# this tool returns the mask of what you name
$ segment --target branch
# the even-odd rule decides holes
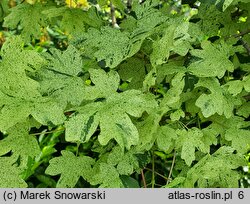
[[[116,23],[115,10],[115,8],[113,4],[112,3],[111,1],[110,4],[110,12],[112,24],[112,27],[115,27]]]
[[[250,33],[250,29],[248,29],[246,30],[241,32],[237,34],[235,34],[225,37],[225,39],[232,38],[230,37],[238,38],[241,43],[246,50],[248,55],[250,56],[250,47],[247,42],[242,39],[243,36]]]
[[[155,174],[161,177],[166,180],[168,180],[168,178],[161,174],[155,171],[154,172]],[[148,168],[145,168],[145,170],[148,170],[152,172],[154,171]]]
[[[168,186],[170,179],[171,181],[171,177],[174,166],[176,157],[176,152],[174,152],[173,160],[172,163],[168,177],[166,185],[167,184]]]
[[[235,37],[235,38],[243,36],[249,33],[250,33],[250,29],[243,31],[238,34],[231,35],[230,37]]]
[[[145,188],[147,188],[147,186],[144,174],[143,169],[141,171],[142,179],[144,187]]]
[[[247,51],[247,52],[250,57],[250,47],[247,42],[242,39],[242,37],[239,38],[241,39],[239,39],[243,46]]]

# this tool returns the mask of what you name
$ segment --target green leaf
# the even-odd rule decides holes
[[[224,11],[231,5],[234,0],[225,0],[223,4],[223,11]]]
[[[146,72],[145,67],[145,63],[144,61],[140,59],[135,57],[132,57],[128,59],[123,63],[119,65],[118,70],[119,75],[123,81],[128,81],[129,83],[127,89],[141,89],[143,85],[143,82],[145,78]]]
[[[164,31],[163,35],[160,39],[156,39],[153,43],[152,47],[153,51],[150,56],[150,60],[153,66],[154,65],[160,65],[166,63],[169,57],[171,51],[173,51],[178,54],[182,56],[185,56],[191,47],[190,43],[191,39],[189,33],[188,35],[189,23],[187,22],[179,22],[179,20],[178,20],[171,22],[171,23]]]
[[[206,128],[209,128],[211,133],[216,136],[219,135],[224,139],[231,142],[231,146],[239,153],[243,154],[247,152],[249,148],[250,144],[249,141],[249,132],[250,132],[247,128],[249,127],[249,123],[248,121],[244,121],[244,118],[236,116],[229,118],[228,119],[222,116],[213,116],[211,119],[213,123],[209,126]]]
[[[120,176],[120,180],[121,179],[123,184],[125,188],[140,188],[139,184],[137,180],[131,177],[127,176]]]
[[[185,177],[177,177],[167,185],[163,186],[165,188],[175,188],[179,187],[180,184],[184,183],[185,179]]]
[[[15,156],[21,156],[21,160],[26,164],[27,159],[28,161],[28,156],[33,158],[37,156],[40,152],[40,148],[37,141],[35,137],[31,135],[29,135],[28,131],[23,124],[20,124],[10,130],[8,136],[6,137],[2,140],[0,140],[0,156],[1,156],[11,151],[14,157]]]
[[[137,159],[133,154],[132,152],[128,151],[122,158],[122,160],[118,163],[117,167],[117,171],[118,171],[120,175],[131,175],[134,171],[139,169],[139,164]]]
[[[37,74],[39,76],[38,80],[40,84],[41,88],[41,93],[57,100],[57,102],[61,104],[62,107],[65,107],[69,102],[73,105],[79,105],[84,98],[84,92],[85,84],[82,78],[77,75],[82,74],[83,70],[82,59],[78,50],[70,45],[65,51],[61,51],[56,49],[51,49],[50,51],[53,55],[44,55],[48,61],[47,66],[40,70]]]
[[[203,41],[201,44],[202,50],[195,49],[190,51],[191,54],[199,59],[188,66],[188,70],[193,74],[199,77],[216,77],[222,78],[224,75],[226,71],[228,71],[232,72],[234,69],[233,63],[228,59],[230,55],[230,50],[233,49],[224,43],[218,44],[218,45],[210,43],[209,41]]]
[[[70,40],[73,36],[73,38],[81,36],[84,31],[85,33],[86,25],[91,27],[100,28],[103,23],[102,21],[97,14],[96,9],[92,6],[88,11],[84,11],[81,9],[76,9],[78,8],[73,9],[65,7],[60,7],[58,8],[50,8],[42,12],[47,18],[51,18],[62,17],[61,21],[60,22],[60,27],[65,33],[70,35]]]
[[[0,166],[1,164],[0,173],[0,188],[26,188],[27,186],[26,182],[22,179],[21,179],[20,175],[21,171],[13,164],[15,163],[17,158],[12,156],[13,157],[0,157]]]
[[[9,2],[8,0],[2,0],[0,4],[1,9],[0,10],[0,22],[2,22],[4,18],[8,13],[9,15],[9,4],[8,6]]]
[[[37,120],[43,124],[47,124],[51,122],[55,124],[61,124],[64,120],[63,109],[48,98],[43,97],[39,91],[39,83],[28,76],[33,74],[44,65],[44,60],[40,57],[38,53],[32,50],[24,50],[22,40],[18,37],[10,38],[4,45],[1,51],[2,60],[0,63],[0,111],[0,130],[5,131],[14,125],[19,122],[23,122],[31,113]],[[47,109],[48,106],[52,106],[50,110]]]
[[[230,81],[225,84],[224,86],[228,86],[228,92],[234,96],[235,96],[241,93],[244,85],[245,84],[241,82],[243,81],[237,80],[233,80],[235,81]]]
[[[179,109],[174,112],[170,114],[171,121],[176,121],[180,120],[181,116],[183,119],[185,116],[185,114],[182,109]]]
[[[137,125],[136,125],[139,131],[139,134],[140,136],[138,145],[135,147],[138,152],[142,152],[149,151],[153,146],[158,136],[159,123],[162,117],[162,114],[165,112],[159,111],[153,111],[148,117],[142,121],[137,123]],[[168,110],[167,108],[163,110],[167,112],[169,109]]]
[[[167,63],[161,65],[156,67],[157,71],[157,83],[161,83],[166,77],[166,76],[178,73],[178,72],[183,73],[185,73],[187,71],[185,67],[183,65],[184,62],[182,58],[178,59],[174,59],[174,60],[169,59]]]
[[[200,151],[204,153],[209,153],[210,148],[209,148],[211,144],[206,142],[203,138],[204,137],[203,132],[199,129],[194,127],[194,128],[189,129],[188,131],[184,130],[177,130],[176,132],[178,136],[177,140],[176,141],[176,146],[177,148],[181,148],[181,158],[184,159],[187,165],[190,166],[191,164],[195,159],[195,150],[196,148]]]
[[[123,61],[127,56],[129,52],[130,48],[130,42],[128,34],[119,30],[114,29],[109,27],[102,27],[100,31],[96,29],[92,28],[90,28],[86,34],[84,34],[82,46],[85,47],[89,48],[83,51],[89,56],[93,56],[98,60],[96,61],[100,61],[104,60],[106,64],[107,67],[113,68],[115,67]]]
[[[177,72],[179,73],[175,74],[171,81],[171,87],[164,96],[163,100],[161,101],[161,105],[163,106],[167,106],[175,109],[179,109],[181,104],[180,97],[180,96],[183,91],[185,84],[184,75],[186,75],[182,72]]]
[[[242,117],[248,118],[250,114],[250,102],[247,102],[245,103],[240,107],[239,108],[237,111],[237,115],[244,116]]]
[[[105,188],[119,188],[123,187],[123,185],[121,179],[119,178],[119,174],[114,166],[105,163],[101,163],[95,167],[93,167],[97,169],[96,170],[95,174],[91,177],[90,183],[93,185],[97,185],[100,184],[100,186],[98,187]]]
[[[170,125],[166,125],[164,126],[160,126],[157,132],[157,145],[159,149],[160,150],[164,151],[169,152],[174,148],[175,141],[177,138],[178,137],[175,129],[173,129]]]
[[[176,27],[173,25],[167,28],[162,38],[153,42],[153,47],[152,45],[153,51],[150,56],[150,60],[153,65],[160,65],[164,63],[168,60],[171,49],[172,51],[174,39],[174,34]]]
[[[202,86],[208,88],[210,92],[210,94],[202,94],[197,100],[195,104],[197,106],[200,108],[204,117],[209,117],[217,113],[220,115],[224,115],[228,118],[232,116],[234,107],[236,105],[240,105],[240,103],[239,99],[233,97],[227,92],[223,90],[220,86],[218,79],[212,78],[200,78],[198,84],[197,82],[196,87]]]
[[[82,127],[77,129],[77,136],[75,136],[68,131],[67,130],[66,140],[75,142],[78,138],[78,142],[82,142],[86,141],[85,138],[90,138],[98,124],[99,124],[101,132],[98,139],[101,145],[106,145],[111,139],[115,139],[120,146],[129,149],[131,145],[134,145],[138,143],[139,137],[138,132],[135,126],[131,120],[129,116],[130,115],[134,117],[140,117],[144,111],[151,111],[152,108],[156,107],[156,103],[152,95],[143,94],[138,90],[132,90],[126,91],[122,93],[112,92],[115,91],[117,82],[116,81],[117,77],[116,72],[112,71],[107,74],[102,70],[91,71],[91,79],[94,78],[95,86],[91,87],[94,88],[89,92],[89,96],[93,95],[97,98],[96,93],[104,93],[108,91],[110,95],[105,99],[99,102],[93,102],[86,105],[77,109],[80,115],[80,116],[75,115],[71,118],[67,124],[67,127],[72,130],[77,126]],[[114,84],[107,84],[111,91],[108,90],[106,86],[101,84],[107,83],[104,81],[112,79],[112,83],[116,83]],[[97,80],[100,78],[106,78],[106,80]],[[79,118],[84,119],[84,121],[78,120]],[[105,77],[110,75],[110,79]],[[115,76],[115,82],[113,79]]]
[[[42,12],[46,7],[41,4],[42,3],[37,3],[33,5],[26,3],[22,3],[10,9],[11,13],[8,16],[4,18],[4,22],[3,26],[12,29],[16,29],[18,25],[20,25],[22,30],[21,35],[25,43],[26,43],[30,42],[32,38],[39,39],[41,32],[41,27],[45,27],[46,26],[45,22],[46,22],[45,17],[47,16],[42,15]]]
[[[95,108],[94,106],[92,110],[91,108],[85,111],[84,114],[73,114],[68,121],[65,122],[65,129],[66,127],[65,137],[66,141],[75,142],[85,142],[89,141],[89,140],[96,130],[98,126],[99,122],[94,116],[95,116],[97,112],[98,111],[93,109]]]
[[[231,141],[232,141],[232,147],[234,147],[237,151],[239,153],[243,154],[247,153],[247,152],[250,148],[250,131],[248,130],[232,128],[230,128],[230,129],[226,131],[225,138],[226,140]]]
[[[139,169],[139,165],[137,157],[134,154],[134,150],[132,149],[126,152],[124,152],[122,148],[119,146],[117,146],[112,149],[112,151],[108,154],[107,159],[107,163],[112,165],[115,166],[116,166],[117,170],[120,175],[131,175],[134,171]]]
[[[242,80],[244,84],[244,89],[248,92],[250,92],[250,74],[248,75],[243,77],[243,80]]]
[[[57,183],[56,187],[63,188],[70,187],[74,187],[81,175],[85,180],[89,180],[92,175],[92,165],[94,164],[94,160],[90,157],[86,156],[75,156],[72,152],[64,150],[61,152],[62,156],[58,157],[56,157],[50,160],[50,164],[46,170],[45,173],[53,176],[60,174],[61,174],[60,178]]]
[[[234,149],[229,147],[223,146],[212,155],[208,155],[204,157],[188,171],[186,179],[184,186],[189,188],[196,187],[195,183],[197,183],[197,187],[202,188],[214,188],[222,186],[230,188],[234,188],[238,187],[238,181],[240,177],[237,171],[235,171],[238,167],[243,166],[245,162],[243,156],[238,154],[234,154]]]
[[[99,69],[90,69],[89,71],[91,78],[92,83],[94,83],[94,86],[91,86],[85,87],[85,90],[83,92],[85,99],[92,100],[99,98],[105,98],[116,92],[118,88],[120,80],[119,76],[117,72],[112,70],[111,71],[107,73],[103,70]]]

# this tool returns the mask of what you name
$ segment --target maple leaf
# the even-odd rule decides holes
[[[117,91],[120,81],[120,79],[119,74],[115,71],[111,70],[110,72],[106,73],[104,70],[100,69],[90,69],[89,72],[91,77],[91,81],[96,85],[94,86],[89,86],[85,87],[84,92],[83,90],[84,98],[88,100],[93,100],[99,98],[105,98],[111,95]]]
[[[172,51],[174,40],[174,34],[176,27],[173,25],[167,28],[162,38],[161,38],[153,43],[153,51],[150,56],[150,60],[153,65],[160,65],[164,63],[168,60],[171,49]]]
[[[64,107],[69,103],[76,105],[81,103],[84,97],[83,91],[85,84],[82,78],[77,76],[83,72],[83,68],[82,59],[78,50],[72,46],[69,46],[66,51],[61,52],[61,51],[54,49],[49,50],[53,54],[49,55],[44,55],[48,62],[47,66],[37,72],[37,79],[40,85],[40,89],[42,94],[54,98]]]
[[[131,120],[129,116],[130,115],[134,117],[140,117],[143,112],[151,109],[157,105],[152,95],[143,94],[140,90],[129,90],[122,93],[117,93],[115,87],[118,87],[119,80],[116,76],[116,72],[112,71],[106,74],[103,70],[96,70],[91,72],[90,70],[91,78],[95,84],[95,86],[91,87],[88,93],[92,93],[93,96],[100,97],[100,92],[102,97],[106,97],[100,102],[93,102],[77,109],[79,116],[77,114],[72,116],[66,124],[66,141],[74,141],[84,142],[88,140],[96,129],[99,123],[101,131],[98,139],[102,145],[106,145],[113,137],[121,147],[125,147],[129,149],[131,145],[137,144],[139,137],[137,129]],[[110,84],[102,86],[105,81],[115,78],[116,80],[110,81]],[[102,78],[107,80],[97,80],[101,74]],[[76,128],[73,134],[67,130],[72,130]],[[91,94],[87,94],[89,95],[93,101]]]
[[[115,166],[116,166],[117,170],[120,175],[131,175],[134,171],[135,170],[139,170],[139,163],[134,153],[135,153],[135,151],[134,149],[128,150],[130,151],[124,152],[123,149],[119,146],[115,146],[109,154],[108,153],[107,160],[107,164],[109,164]]]
[[[33,158],[37,156],[40,152],[40,148],[37,141],[35,137],[31,135],[29,135],[28,130],[25,126],[24,124],[19,124],[12,128],[9,132],[8,136],[1,140],[0,141],[0,156],[8,153],[11,152],[13,156],[20,156],[23,163],[26,164],[28,157],[32,157]]]
[[[201,44],[202,50],[195,49],[190,51],[191,54],[196,57],[200,58],[200,59],[196,61],[191,63],[188,67],[188,70],[193,74],[199,77],[214,77],[219,76],[217,77],[222,78],[227,70],[231,72],[235,69],[232,62],[228,59],[231,54],[230,51],[232,48],[228,45],[224,43],[216,45],[211,43],[208,41],[203,41]]]
[[[128,81],[129,83],[127,89],[138,89],[142,88],[144,79],[146,74],[145,66],[146,66],[145,62],[140,59],[135,57],[131,57],[123,62],[123,63],[119,65],[118,70],[119,75],[122,80],[124,81]]]
[[[177,22],[172,22],[172,24],[165,29],[163,35],[160,39],[156,39],[153,43],[152,48],[153,50],[150,56],[150,60],[153,66],[154,65],[160,65],[166,63],[169,57],[171,51],[173,51],[180,55],[185,56],[190,48],[191,48],[190,42],[188,41],[191,41],[190,35],[188,33],[189,23],[185,22],[179,22],[175,21]],[[176,27],[175,24],[180,24]]]
[[[123,187],[123,185],[118,173],[117,169],[113,166],[109,164],[103,163],[99,163],[98,165],[94,166],[94,171],[93,175],[90,180],[90,182],[92,185],[96,185],[100,184],[99,188],[119,188]]]
[[[177,140],[176,141],[176,149],[181,148],[181,158],[184,159],[187,165],[190,166],[193,160],[194,161],[195,159],[195,150],[196,148],[200,151],[204,153],[209,153],[211,143],[210,142],[203,139],[204,136],[202,131],[197,128],[192,128],[187,131],[185,130],[177,130],[176,133],[178,136]]]
[[[228,141],[232,142],[231,146],[239,153],[243,154],[247,152],[249,148],[250,144],[250,131],[246,128],[249,126],[249,122],[245,121],[244,122],[244,118],[236,116],[234,116],[230,118],[226,118],[222,116],[214,116],[210,119],[214,122],[209,126],[214,133],[218,135],[219,134]]]
[[[107,67],[113,68],[117,66],[119,64],[126,58],[129,52],[130,48],[130,42],[129,38],[128,33],[113,29],[109,27],[102,27],[100,31],[96,29],[92,28],[90,28],[86,34],[84,34],[82,41],[82,46],[84,47],[88,47],[88,49],[84,52],[89,56],[94,56],[97,60],[98,61],[104,60],[106,64]]]
[[[183,187],[195,187],[195,182],[201,188],[206,188],[208,187],[213,188],[217,187],[222,186],[230,188],[234,188],[238,186],[238,181],[240,177],[236,170],[239,167],[244,165],[245,163],[243,156],[238,154],[234,154],[234,149],[230,147],[224,146],[219,149],[212,155],[207,155],[204,157],[188,171],[186,179]]]
[[[34,116],[37,120],[43,124],[50,122],[57,124],[61,124],[64,120],[63,112],[61,107],[49,98],[43,97],[39,91],[39,83],[28,76],[27,72],[31,74],[40,69],[44,62],[37,52],[30,50],[26,50],[22,47],[23,41],[18,37],[11,38],[4,44],[1,55],[3,59],[0,63],[0,108],[0,129],[5,131],[9,128],[14,125],[18,122],[24,121],[30,114]],[[48,105],[51,105],[52,107],[49,112],[47,109]]]
[[[248,118],[250,114],[250,102],[247,102],[245,103],[240,107],[239,108],[237,111],[237,115],[244,116],[242,117]]]
[[[181,98],[180,96],[183,91],[185,85],[185,81],[184,79],[185,73],[182,71],[181,71],[174,75],[174,76],[171,81],[171,87],[164,96],[163,100],[161,102],[162,106],[165,106],[170,107],[175,109],[179,109],[181,104],[180,98]]]
[[[13,164],[17,161],[17,157],[10,156],[12,157],[0,157],[0,166],[1,164],[0,173],[0,187],[3,188],[25,188],[27,187],[27,183],[20,177],[21,172],[22,171]]]
[[[33,5],[27,3],[23,3],[11,8],[11,13],[6,17],[5,17],[3,26],[8,28],[13,29],[17,28],[18,25],[20,25],[22,29],[21,34],[22,37],[25,43],[26,43],[30,42],[31,38],[36,38],[37,40],[40,36],[41,32],[41,27],[45,27],[46,17],[47,16],[42,15],[42,11],[47,7],[39,3],[37,3]]]
[[[178,137],[175,129],[173,129],[170,125],[166,125],[164,126],[160,126],[157,132],[157,140],[156,140],[158,148],[163,151],[170,152],[172,150],[173,150],[175,142],[177,138]]]
[[[233,97],[227,92],[222,89],[217,78],[200,78],[198,82],[195,86],[195,87],[199,87],[200,86],[205,87],[209,89],[211,93],[209,94],[203,94],[196,100],[195,105],[201,108],[202,113],[205,117],[209,117],[217,113],[220,115],[224,114],[227,118],[231,117],[233,113],[234,106],[236,105],[240,105],[241,103],[238,99]]]
[[[94,160],[90,157],[86,156],[81,156],[81,155],[77,157],[71,152],[66,150],[61,151],[62,156],[51,159],[49,163],[50,163],[45,172],[47,174],[55,176],[56,175],[61,174],[60,178],[57,183],[57,187],[63,188],[70,187],[74,187],[81,175],[85,180],[89,180],[92,175],[92,165],[94,164]]]
[[[97,10],[93,7],[91,8],[87,11],[82,11],[82,9],[73,9],[65,7],[55,8],[54,9],[53,7],[43,11],[43,14],[47,16],[47,18],[51,19],[59,17],[61,17],[60,26],[61,29],[67,34],[69,34],[70,39],[81,36],[83,32],[85,32],[87,26],[98,28],[100,28],[103,23],[103,22],[97,14]]]

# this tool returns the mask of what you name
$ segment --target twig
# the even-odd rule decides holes
[[[250,29],[243,31],[238,34],[231,35],[231,36],[236,38],[239,37],[243,36],[249,33],[250,33]]]
[[[171,180],[171,177],[173,169],[175,162],[176,155],[176,151],[174,151],[174,154],[172,163],[168,177],[167,181],[167,185],[168,185],[170,180]]]
[[[250,47],[247,42],[242,39],[243,36],[250,33],[250,29],[248,29],[246,30],[241,32],[237,34],[235,34],[225,37],[225,39],[232,38],[230,37],[238,38],[241,43],[246,50],[247,50],[247,53],[250,57]]]
[[[232,34],[227,36],[225,36],[225,40],[226,40],[233,37],[234,38],[238,38],[243,36],[249,33],[250,33],[250,29],[247,29],[247,30],[240,32],[236,34]]]
[[[62,131],[64,130],[64,128],[62,129],[52,131],[46,132],[42,133],[44,132],[36,133],[32,133],[29,135],[35,135],[33,136],[44,134],[48,134]]]
[[[166,180],[168,180],[168,178],[159,173],[155,171],[154,173],[159,176]],[[153,171],[151,169],[147,168],[144,169],[151,171],[152,173]]]
[[[152,154],[152,183],[151,181],[152,185],[152,188],[154,188],[155,180],[155,166],[154,155],[154,151]]]
[[[145,188],[147,188],[147,186],[144,174],[143,169],[141,171],[142,179],[144,187]]]
[[[239,39],[244,48],[246,49],[249,56],[250,56],[250,47],[247,42],[242,39],[242,37],[239,38],[241,39]]]
[[[115,8],[112,2],[110,2],[110,12],[112,24],[112,27],[115,27],[116,23],[115,10]]]

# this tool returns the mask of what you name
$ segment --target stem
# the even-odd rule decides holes
[[[115,12],[115,8],[113,4],[112,3],[111,1],[110,4],[110,12],[112,23],[112,27],[115,27],[116,21]]]
[[[79,149],[80,143],[78,141],[77,145],[76,156],[80,155],[79,154]]]
[[[247,51],[247,53],[250,57],[250,47],[247,42],[242,39],[242,37],[239,38],[241,39],[239,39],[243,46]]]
[[[249,33],[250,33],[250,29],[243,31],[238,34],[230,35],[236,38],[239,37],[243,36]]]
[[[154,188],[155,180],[155,166],[154,157],[154,153],[153,151],[152,158],[152,188]]]
[[[161,174],[155,171],[154,173],[159,176],[166,180],[168,180],[168,178]],[[144,168],[147,170],[151,171],[152,173],[152,170],[148,168]]]
[[[63,131],[61,130],[65,130],[63,129],[65,128],[57,130],[46,132],[42,133],[44,132],[37,133],[33,133],[29,135],[34,135],[34,136],[43,134],[47,134]]]
[[[187,130],[189,129],[183,122],[179,121],[178,121],[180,125],[181,123],[181,126]]]
[[[242,39],[243,36],[250,33],[250,29],[247,29],[247,30],[240,32],[241,33],[231,35],[226,37],[225,39],[231,38],[232,37],[239,38],[239,40],[243,46],[246,50],[248,55],[250,56],[250,47],[247,42]]]
[[[201,128],[199,117],[197,117],[197,123],[200,130]]]
[[[174,154],[172,163],[168,177],[167,181],[167,185],[168,185],[170,180],[171,180],[171,177],[173,169],[175,163],[176,155],[176,151],[174,151]]]
[[[192,119],[184,125],[187,127],[189,127],[187,126],[196,120],[198,119],[194,118]]]
[[[144,174],[143,169],[141,171],[142,179],[144,187],[145,188],[147,188],[147,186]]]

